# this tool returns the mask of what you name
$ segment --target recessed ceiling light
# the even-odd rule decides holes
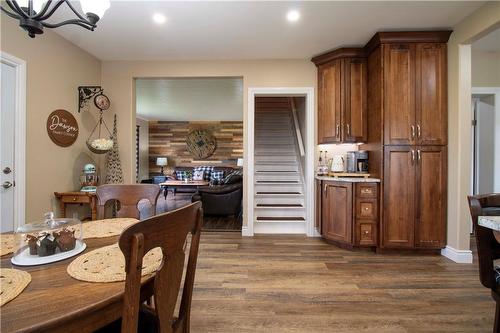
[[[299,20],[300,18],[300,13],[298,11],[294,10],[290,10],[287,14],[287,20],[291,22],[295,22]]]
[[[157,24],[161,24],[165,23],[167,19],[166,19],[165,15],[164,15],[160,13],[155,13],[153,16],[153,21]]]

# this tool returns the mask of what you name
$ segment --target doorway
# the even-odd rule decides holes
[[[302,88],[248,88],[248,106],[245,120],[247,125],[247,137],[245,149],[245,159],[248,175],[245,192],[246,202],[244,211],[246,215],[247,225],[243,225],[242,236],[252,236],[256,233],[281,234],[297,233],[309,236],[317,236],[318,234],[314,227],[314,132],[315,126],[314,103],[314,90],[311,86]],[[290,140],[297,142],[297,154],[299,170],[303,171],[303,196],[299,199],[304,211],[304,221],[295,221],[275,213],[271,214],[272,209],[281,210],[282,206],[290,204],[287,199],[278,196],[297,195],[279,188],[285,188],[277,182],[286,180],[272,174],[287,172],[298,173],[294,170],[284,168],[295,168],[286,158],[291,158],[284,149],[278,153],[286,156],[277,159],[278,154],[268,154],[277,150],[279,143],[283,146],[290,145],[286,136],[278,138],[271,138],[271,136],[282,135],[285,130],[276,126],[290,125],[289,131]],[[290,112],[283,110],[266,116],[269,106],[274,104],[284,108],[290,102]],[[281,162],[279,170],[270,162],[276,159]],[[294,119],[300,117],[299,108],[303,108],[303,119]],[[300,153],[300,140],[303,144],[304,156]],[[266,157],[272,157],[271,161],[266,164]],[[272,199],[277,202],[267,203],[266,199]],[[296,187],[296,183],[286,185]],[[298,114],[294,115],[294,108]],[[269,193],[274,191],[282,193]],[[280,198],[275,198],[275,194]]]
[[[472,192],[474,195],[500,192],[500,161],[500,110],[498,105],[499,101],[496,97],[495,88],[473,88],[472,103],[472,119],[473,132],[472,155]]]
[[[1,95],[0,130],[0,215],[1,222],[0,227],[0,233],[14,231],[19,225],[24,224],[25,208],[25,109],[26,63],[22,60],[2,52],[0,59],[0,71],[1,81],[0,85]]]

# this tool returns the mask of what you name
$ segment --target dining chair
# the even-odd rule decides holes
[[[484,194],[486,195],[468,196],[469,206],[475,232],[476,243],[478,255],[480,281],[484,287],[491,289],[492,296],[496,303],[495,319],[493,332],[500,333],[500,269],[496,270],[494,261],[500,258],[500,244],[496,239],[491,229],[483,227],[478,224],[478,216],[500,215],[500,194]]]
[[[139,201],[146,199],[148,200],[152,207],[153,216],[156,212],[156,204],[160,191],[159,185],[153,184],[133,184],[129,185],[115,184],[107,184],[96,187],[97,200],[98,218],[102,219],[105,218],[105,206],[108,201],[115,200],[119,202],[119,209],[116,213],[116,217],[140,218],[140,212],[138,206]]]
[[[190,329],[190,311],[201,230],[203,215],[200,201],[182,208],[160,215],[153,217],[131,226],[122,232],[118,244],[125,258],[125,268],[126,274],[124,300],[121,319],[97,331],[99,333],[120,332],[124,333],[155,332],[189,333]],[[141,295],[141,275],[143,258],[148,251],[157,247],[161,248],[163,255],[163,261],[153,277],[154,281],[150,281],[146,284],[152,287],[154,307],[143,302],[152,294]],[[189,252],[178,315],[174,315],[181,286],[185,262],[185,245],[189,234],[191,234]]]

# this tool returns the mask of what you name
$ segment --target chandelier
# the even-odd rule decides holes
[[[0,2],[8,5],[0,5],[0,9],[7,15],[15,19],[19,20],[19,26],[28,32],[28,34],[32,39],[38,34],[42,34],[44,27],[51,28],[56,28],[61,26],[70,24],[77,25],[92,31],[96,28],[96,24],[110,6],[110,0],[80,0],[81,8],[85,16],[80,13],[69,0],[46,1],[42,0],[6,0]],[[58,23],[50,23],[46,22],[56,11],[62,4],[66,4],[77,17]]]

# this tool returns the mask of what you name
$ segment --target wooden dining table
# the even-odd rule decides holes
[[[15,332],[91,332],[121,318],[124,290],[124,282],[100,283],[83,282],[72,278],[66,271],[67,267],[76,257],[45,265],[26,267],[14,266],[10,261],[12,255],[1,256],[0,267],[5,268],[13,268],[29,272],[32,278],[31,282],[21,294],[0,308],[1,321],[0,325],[2,333]],[[82,253],[86,253],[91,250],[116,243],[119,236],[115,237],[86,239],[87,249]],[[153,295],[153,275],[142,278],[141,298],[143,302]]]

